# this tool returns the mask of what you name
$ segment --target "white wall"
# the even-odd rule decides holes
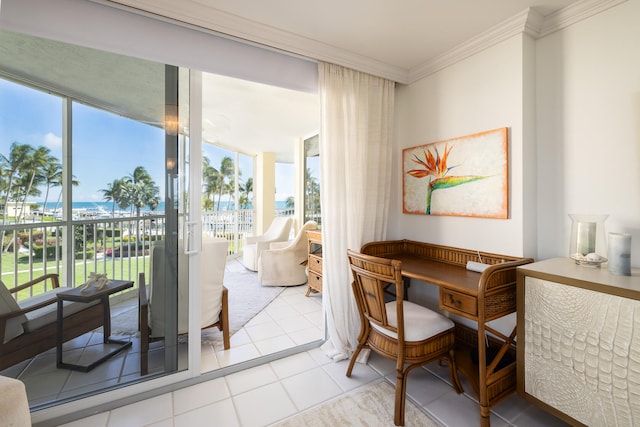
[[[632,233],[632,266],[640,267],[640,23],[640,0],[630,0],[604,12],[537,41],[537,123],[538,145],[538,258],[569,255],[570,213],[597,214],[610,214],[604,225],[607,231]]]
[[[632,265],[640,268],[640,43],[640,26],[636,20],[640,15],[640,0],[631,0],[536,41],[525,35],[510,39],[415,83],[398,89],[394,192],[389,234],[391,238],[409,238],[435,243],[540,259],[568,255],[570,226],[569,213],[610,214],[605,226],[608,231],[632,233]],[[402,214],[401,151],[405,148],[505,126],[510,128],[510,216],[508,220],[412,215]]]
[[[396,137],[394,186],[389,234],[390,238],[409,238],[433,243],[517,256],[534,254],[525,254],[524,229],[524,168],[523,145],[535,143],[523,129],[523,106],[526,101],[523,91],[524,48],[529,45],[526,36],[515,36],[508,40],[408,86],[399,87],[397,91],[397,130]],[[401,159],[402,149],[502,127],[509,127],[509,219],[497,219],[444,216],[411,215],[402,213],[402,182]]]

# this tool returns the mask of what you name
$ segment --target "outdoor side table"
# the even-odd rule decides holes
[[[111,321],[109,296],[125,289],[133,287],[134,281],[116,280],[112,280],[101,289],[97,289],[95,283],[85,289],[79,287],[66,291],[57,293],[57,314],[56,347],[57,367],[70,369],[83,372],[87,372],[116,354],[132,345],[132,341],[116,340],[110,338],[111,332]],[[83,365],[63,362],[62,357],[63,333],[64,329],[63,320],[64,301],[70,301],[84,303],[89,303],[99,299],[103,307],[103,326],[104,344],[116,344],[118,346],[88,365]]]

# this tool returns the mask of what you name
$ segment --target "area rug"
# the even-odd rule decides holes
[[[383,381],[375,384],[355,393],[344,395],[273,425],[271,427],[328,427],[341,426],[384,427],[393,426],[395,391],[394,387],[388,383]],[[425,413],[416,407],[411,401],[407,400],[405,407],[405,427],[440,427],[441,425],[432,419]]]
[[[224,284],[228,288],[229,304],[229,313],[230,335],[232,335],[242,328],[245,324],[259,313],[283,291],[285,287],[264,287],[259,283],[257,273],[246,270],[247,271],[225,271]],[[111,326],[113,335],[134,335],[138,333],[137,328],[138,309],[136,305],[133,308],[113,316]],[[206,344],[214,344],[222,341],[222,333],[216,328],[212,328],[201,331],[201,343]],[[181,336],[180,341],[186,341],[186,336]]]

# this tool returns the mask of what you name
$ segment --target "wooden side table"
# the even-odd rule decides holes
[[[322,234],[321,230],[312,230],[307,231],[308,241],[308,288],[305,295],[308,296],[313,292],[322,292]]]
[[[81,286],[67,291],[57,293],[57,317],[56,340],[56,347],[57,367],[70,369],[83,372],[87,372],[116,354],[132,345],[131,341],[116,340],[110,338],[111,332],[111,322],[109,296],[125,289],[133,287],[134,281],[112,280],[101,289],[97,289],[95,284],[83,290]],[[62,357],[64,309],[64,301],[70,301],[82,303],[90,303],[98,299],[103,306],[104,317],[103,318],[103,326],[104,344],[117,344],[118,346],[90,364],[84,365],[63,362]]]

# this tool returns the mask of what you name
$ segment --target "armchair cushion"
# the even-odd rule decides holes
[[[2,281],[0,281],[0,315],[12,313],[20,311],[20,307]],[[27,317],[23,314],[7,319],[4,337],[4,344],[17,336],[21,335],[24,331],[22,324],[27,321]]]
[[[222,302],[222,295],[224,275],[226,264],[226,259],[228,254],[229,242],[223,238],[212,238],[204,237],[202,242],[201,277],[201,327],[205,327],[218,322],[221,310]]]

